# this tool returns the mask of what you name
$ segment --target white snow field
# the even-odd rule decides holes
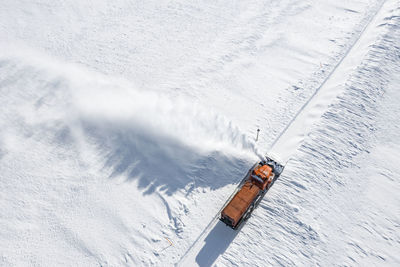
[[[400,0],[278,1],[99,1],[2,0],[0,8],[0,266],[368,266],[400,266],[400,257],[400,137]],[[285,170],[240,231],[235,231],[218,221],[218,212],[250,167],[266,152],[286,165]],[[259,141],[255,140],[257,128],[261,130]]]

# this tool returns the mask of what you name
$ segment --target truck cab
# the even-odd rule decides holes
[[[268,165],[263,165],[259,164],[253,171],[250,177],[252,182],[256,185],[262,190],[264,190],[269,187],[273,180],[274,176],[273,169]]]

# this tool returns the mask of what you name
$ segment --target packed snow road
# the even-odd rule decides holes
[[[3,1],[0,11],[0,206],[0,265],[9,266],[31,265],[38,266],[127,266],[216,265],[221,266],[308,265],[399,265],[399,199],[398,195],[400,171],[396,163],[400,149],[398,106],[399,98],[399,1],[388,0],[375,17],[383,1],[368,0],[358,1],[215,1],[211,2],[155,1],[138,2],[117,0],[112,2],[72,1]],[[239,233],[215,221],[218,211],[252,164],[265,152],[270,152],[288,162],[284,173]],[[259,141],[254,140],[257,128],[261,129]]]

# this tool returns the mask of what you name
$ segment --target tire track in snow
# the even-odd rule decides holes
[[[295,152],[298,146],[304,138],[297,140],[294,145],[290,144],[289,150],[285,149],[291,153],[287,154],[281,154],[282,151],[275,150],[275,146],[291,138],[292,130],[291,126],[295,125],[295,123],[302,115],[306,116],[302,119],[308,119],[309,126],[312,126],[312,123],[321,116],[326,108],[338,94],[341,90],[336,90],[332,93],[328,94],[328,99],[322,107],[320,106],[318,110],[320,112],[319,116],[315,114],[312,114],[307,118],[308,108],[314,101],[320,99],[316,96],[325,89],[327,84],[338,71],[349,56],[351,54],[355,51],[355,47],[360,43],[360,40],[364,34],[370,27],[373,21],[377,20],[378,14],[387,0],[382,0],[377,6],[375,10],[371,11],[366,23],[362,27],[358,35],[354,38],[349,46],[341,58],[335,66],[305,103],[301,107],[285,127],[275,139],[268,149],[268,155],[281,161],[285,165],[290,158],[291,154]],[[175,265],[178,266],[191,266],[196,262],[196,258],[205,243],[205,239],[218,222],[219,212],[221,212],[222,208],[213,218]],[[348,78],[347,75],[346,79],[342,79],[342,83],[343,85]],[[351,62],[353,65],[359,63],[359,61]],[[238,188],[238,186],[234,192],[228,200],[231,198]],[[306,136],[304,132],[301,136],[302,137]],[[313,113],[316,110],[309,110]],[[311,122],[309,117],[311,117]]]

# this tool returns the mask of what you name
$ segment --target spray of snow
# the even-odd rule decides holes
[[[75,102],[80,114],[86,119],[93,121],[101,121],[113,124],[119,124],[129,128],[136,132],[142,132],[148,135],[167,137],[173,139],[178,140],[184,144],[198,149],[204,151],[220,150],[233,152],[248,151],[256,152],[255,143],[249,139],[229,120],[187,98],[181,97],[172,97],[158,93],[135,90],[130,87],[125,87],[116,83],[109,84],[98,86],[96,81],[92,81],[81,90],[74,92]]]
[[[64,120],[71,127],[81,126],[87,124],[114,129],[121,127],[137,134],[144,135],[158,143],[159,138],[172,140],[194,149],[200,153],[214,151],[221,151],[226,154],[239,155],[254,158],[254,154],[261,158],[254,141],[244,135],[238,127],[225,117],[221,116],[216,112],[197,103],[192,99],[181,96],[172,96],[165,94],[140,90],[131,81],[127,81],[121,78],[103,75],[86,69],[79,65],[60,62],[37,51],[19,47],[18,49],[7,47],[9,57],[2,57],[2,61],[14,66],[28,66],[34,69],[38,81],[42,80],[43,76],[52,81],[51,96],[63,95],[57,100],[50,100],[56,103],[50,112],[43,112],[42,116],[38,116],[37,111],[31,112],[32,116],[31,120],[36,123],[51,119]],[[30,80],[27,84],[31,85],[37,81]]]

